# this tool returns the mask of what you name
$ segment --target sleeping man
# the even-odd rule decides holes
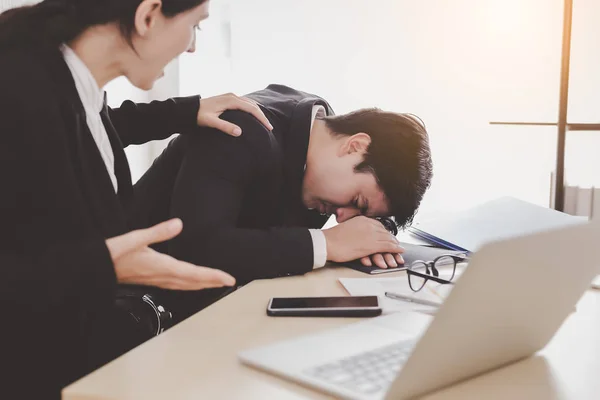
[[[141,199],[133,214],[150,216],[150,220],[137,218],[137,225],[145,226],[174,217],[182,218],[184,225],[183,232],[169,243],[157,246],[158,250],[166,252],[179,259],[224,270],[234,276],[240,284],[256,279],[302,274],[325,265],[327,261],[343,262],[361,258],[365,265],[373,264],[382,268],[395,267],[403,262],[399,242],[374,217],[391,216],[399,227],[410,223],[431,181],[432,164],[427,133],[421,121],[412,115],[386,112],[376,109],[363,109],[336,117],[328,103],[320,97],[280,85],[271,85],[265,89],[245,96],[259,105],[274,127],[271,132],[251,116],[239,111],[227,111],[220,117],[241,127],[244,133],[237,139],[206,128],[203,134],[176,136],[136,185],[136,198]],[[196,294],[176,293],[170,296],[178,298],[176,309],[188,308],[183,317],[201,308],[217,296],[216,292],[205,291]],[[328,229],[320,229],[333,213],[339,223]]]

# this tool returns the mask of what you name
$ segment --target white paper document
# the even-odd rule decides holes
[[[417,303],[389,298],[385,296],[385,292],[392,292],[411,297],[417,299],[421,299],[435,302],[441,305],[448,294],[451,291],[452,285],[442,285],[431,282],[427,283],[423,289],[416,293],[411,290],[408,284],[408,280],[406,276],[391,278],[339,278],[339,280],[349,294],[353,296],[378,296],[384,314],[406,311],[414,311],[434,314],[438,307],[422,305]]]

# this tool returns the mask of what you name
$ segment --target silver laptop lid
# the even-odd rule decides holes
[[[412,353],[387,394],[388,399],[408,398],[426,393],[475,375],[531,355],[546,345],[575,306],[594,278],[600,271],[600,223],[594,222],[487,244],[474,254],[467,268]]]

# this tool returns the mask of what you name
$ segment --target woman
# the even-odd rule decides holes
[[[175,99],[143,105],[126,102],[117,110],[106,107],[101,88],[116,77],[125,76],[138,88],[150,89],[167,64],[184,51],[194,51],[195,30],[208,13],[208,0],[46,0],[35,6],[11,10],[0,16],[0,181],[3,189],[0,198],[0,298],[5,312],[1,338],[2,358],[11,372],[2,378],[2,394],[9,397],[38,398],[58,397],[60,388],[120,354],[130,345],[123,342],[114,317],[114,295],[117,282],[156,286],[169,289],[190,290],[234,285],[234,279],[224,272],[187,264],[153,251],[147,246],[176,236],[183,228],[180,220],[172,220],[149,229],[129,233],[127,217],[133,194],[130,173],[123,147],[190,131],[197,125],[213,127],[234,135],[240,135],[239,128],[217,118],[224,110],[233,108],[248,111],[269,127],[268,122],[255,104],[232,95],[201,100],[197,97]]]

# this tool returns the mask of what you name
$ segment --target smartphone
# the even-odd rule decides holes
[[[272,316],[315,316],[338,317],[367,317],[380,315],[382,310],[377,296],[342,296],[338,297],[281,297],[271,298],[267,307],[267,315]]]

